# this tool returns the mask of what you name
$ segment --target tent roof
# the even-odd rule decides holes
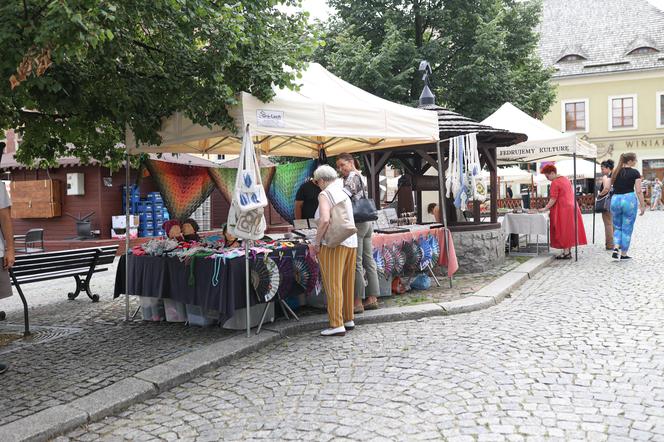
[[[437,112],[438,117],[439,131],[440,139],[446,139],[458,136],[473,133],[477,133],[479,142],[492,143],[498,146],[510,145],[523,142],[529,137],[519,131],[513,131],[508,128],[500,128],[484,122],[480,123],[451,110],[437,105],[425,105],[420,108]]]
[[[506,103],[481,123],[517,132],[525,133],[529,140],[512,146],[497,148],[497,157],[500,163],[521,162],[533,162],[545,159],[554,160],[572,156],[575,152],[579,157],[596,158],[596,146],[580,139],[574,134],[560,132],[531,117],[510,103]]]
[[[195,124],[180,112],[163,121],[160,133],[163,142],[159,145],[148,146],[142,145],[137,147],[132,132],[127,132],[127,146],[131,153],[152,152],[172,152],[226,154],[239,153],[241,145],[240,138],[245,125],[249,125],[255,142],[265,154],[317,158],[322,148],[330,156],[345,152],[353,153],[383,148],[435,142],[438,138],[438,122],[435,114],[427,111],[397,104],[375,96],[346,82],[335,76],[318,64],[310,63],[302,73],[299,90],[275,89],[275,96],[270,103],[265,103],[245,92],[238,94],[238,105],[229,108],[229,112],[234,119],[236,131],[229,131],[217,126],[209,128]]]

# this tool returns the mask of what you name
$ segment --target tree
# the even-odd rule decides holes
[[[25,0],[1,2],[0,9],[0,82],[0,128],[17,128],[23,140],[16,159],[29,164],[38,159],[51,164],[57,156],[74,155],[86,160],[93,158],[115,165],[123,154],[115,145],[124,140],[125,128],[130,128],[140,142],[157,143],[162,118],[181,110],[197,124],[234,127],[226,106],[235,104],[237,92],[246,91],[267,102],[273,97],[272,85],[295,88],[298,71],[315,50],[318,40],[304,13],[285,13],[276,7],[283,5],[297,5],[299,0],[240,0],[226,3],[213,0]]]
[[[350,82],[382,97],[408,104],[415,104],[422,88],[421,75],[414,70],[420,58],[428,60],[433,68],[433,86],[438,102],[472,118],[483,119],[506,101],[510,101],[533,116],[540,117],[546,113],[555,100],[555,91],[549,82],[551,71],[544,68],[536,52],[538,41],[536,29],[539,22],[541,6],[540,1],[492,0],[330,0],[330,5],[338,10],[338,17],[324,24],[323,30],[327,35],[327,45],[316,50],[315,57],[330,70]]]

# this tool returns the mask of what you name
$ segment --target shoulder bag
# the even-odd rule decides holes
[[[357,232],[353,218],[353,214],[348,212],[344,198],[337,202],[332,196],[331,192],[325,190],[324,192],[332,205],[331,209],[330,222],[329,226],[324,238],[325,240],[325,245],[329,247],[337,247],[345,240]]]
[[[373,221],[377,220],[378,216],[375,204],[372,199],[367,198],[364,188],[364,184],[362,182],[362,196],[358,200],[354,200],[351,198],[353,209],[353,216],[355,223],[361,223]]]

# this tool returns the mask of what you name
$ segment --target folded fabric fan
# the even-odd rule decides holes
[[[384,246],[382,250],[383,259],[384,267],[384,272],[385,276],[391,276],[394,265],[394,255],[391,250],[389,246]]]
[[[401,246],[401,251],[404,258],[404,271],[407,273],[412,273],[419,269],[419,254],[414,243],[411,241],[404,241]]]
[[[290,257],[283,257],[281,258],[277,258],[277,264],[279,271],[279,277],[280,281],[277,293],[283,300],[291,295],[291,290],[293,286],[294,278],[294,260]]]
[[[319,273],[319,268],[317,262],[312,257],[308,256],[305,258],[298,258],[293,261],[294,280],[304,289],[306,294],[310,294],[314,291]]]
[[[421,250],[422,256],[420,263],[420,269],[425,269],[432,261],[432,247],[428,238],[421,237],[418,242],[419,246]]]
[[[251,283],[259,299],[266,302],[271,300],[276,294],[279,288],[280,280],[278,266],[270,259],[263,259],[263,257],[257,257],[253,262],[250,272],[250,277]]]
[[[392,251],[394,259],[394,264],[392,270],[392,274],[395,276],[401,275],[403,272],[405,264],[405,257],[402,251],[400,246],[396,244],[392,246]]]
[[[436,265],[438,264],[440,253],[440,246],[437,237],[431,234],[428,238],[429,243],[431,247],[432,255],[432,262]]]
[[[384,278],[385,276],[385,265],[382,253],[380,249],[378,248],[374,248],[373,251],[373,257],[376,264],[377,272],[379,276],[379,277]]]

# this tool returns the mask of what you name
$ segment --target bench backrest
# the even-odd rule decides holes
[[[78,270],[82,272],[88,271],[93,264],[97,267],[103,265],[113,263],[118,247],[118,245],[79,249],[51,252],[35,253],[27,255],[20,255],[16,256],[16,261],[11,271],[16,278],[21,279],[28,277],[40,275],[56,274],[64,272],[74,272]]]

